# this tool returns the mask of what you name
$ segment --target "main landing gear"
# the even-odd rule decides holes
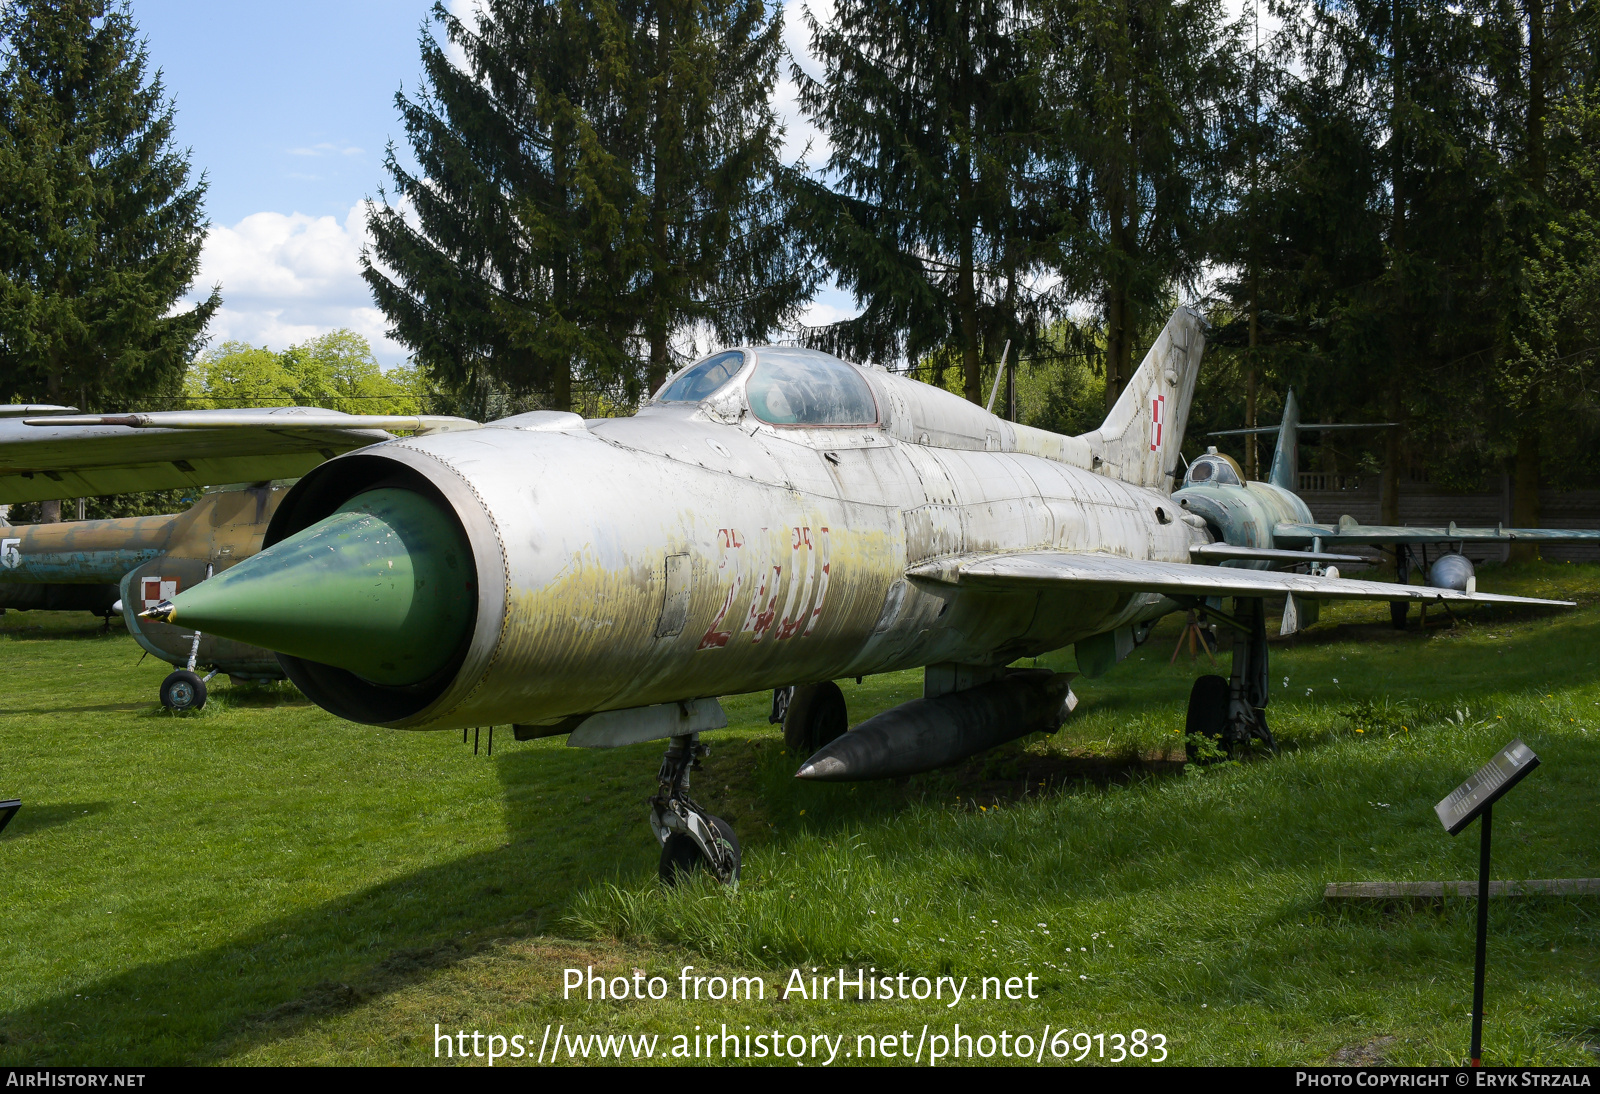
[[[1206,612],[1241,631],[1234,637],[1231,676],[1208,675],[1197,678],[1190,694],[1186,720],[1186,734],[1205,738],[1213,742],[1219,752],[1230,754],[1257,738],[1275,751],[1276,745],[1265,719],[1264,708],[1269,700],[1268,657],[1266,641],[1264,604],[1261,598],[1239,598],[1234,616],[1229,617],[1213,610]]]
[[[841,688],[831,680],[822,683],[793,688],[783,719],[785,743],[790,750],[802,759],[812,756],[825,745],[847,732],[849,728],[847,706]]]
[[[650,824],[662,846],[659,870],[662,881],[671,886],[698,869],[707,869],[723,884],[737,884],[740,867],[740,846],[731,825],[701,808],[689,796],[690,772],[701,768],[701,761],[709,752],[709,747],[700,743],[697,732],[671,738],[659,772],[657,794],[650,799]]]

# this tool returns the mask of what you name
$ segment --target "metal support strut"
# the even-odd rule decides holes
[[[733,849],[721,836],[711,822],[710,815],[689,797],[690,772],[701,768],[703,758],[709,754],[709,747],[699,742],[698,732],[672,737],[659,770],[657,794],[648,800],[651,807],[650,824],[659,842],[664,845],[672,834],[679,833],[691,839],[718,880],[724,883],[736,882],[738,862]]]
[[[1225,740],[1231,745],[1242,745],[1255,736],[1275,751],[1276,745],[1265,720],[1264,709],[1269,700],[1268,655],[1266,639],[1264,602],[1260,597],[1236,599],[1235,618],[1248,633],[1236,636],[1233,646]]]

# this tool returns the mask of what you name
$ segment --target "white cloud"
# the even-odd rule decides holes
[[[783,41],[789,57],[781,64],[780,78],[773,92],[772,107],[784,129],[783,159],[794,164],[804,156],[808,167],[815,168],[825,163],[831,153],[831,145],[823,134],[801,112],[798,101],[798,87],[789,74],[789,60],[796,62],[804,73],[814,79],[821,79],[825,68],[810,52],[810,26],[805,16],[807,9],[821,23],[825,24],[833,18],[833,0],[790,0],[784,7]]]
[[[314,145],[289,149],[289,154],[304,157],[318,157],[328,155],[357,156],[366,154],[363,148],[346,144],[336,144],[328,142],[321,142]]]
[[[220,283],[223,302],[208,328],[212,345],[235,339],[277,350],[336,329],[348,328],[368,338],[379,360],[387,366],[405,361],[406,349],[386,336],[386,320],[374,304],[360,272],[359,255],[366,238],[364,205],[356,204],[341,223],[336,217],[268,212],[254,213],[230,227],[212,227],[202,251],[201,272],[189,299],[201,300],[213,284]]]

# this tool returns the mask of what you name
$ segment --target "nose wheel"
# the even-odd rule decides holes
[[[650,799],[650,825],[662,847],[659,870],[662,881],[672,886],[700,869],[709,870],[722,884],[737,885],[740,867],[740,846],[732,827],[728,822],[707,812],[689,797],[690,772],[701,768],[703,759],[709,752],[709,747],[699,742],[698,733],[672,737],[659,772],[657,794]]]
[[[169,674],[163,682],[160,689],[160,700],[163,706],[175,712],[202,709],[206,702],[207,692],[205,681],[193,671],[180,669]]]

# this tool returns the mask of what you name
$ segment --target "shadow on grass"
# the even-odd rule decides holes
[[[22,807],[15,815],[5,829],[4,838],[11,841],[25,839],[32,833],[81,820],[85,817],[104,812],[111,808],[111,802],[73,802],[31,806],[24,797]],[[0,787],[0,797],[5,794]]]
[[[0,1062],[15,1064],[211,1063],[255,1044],[290,1035],[302,1026],[406,985],[463,959],[494,938],[524,936],[547,928],[580,885],[653,875],[656,852],[635,793],[614,792],[578,812],[569,812],[573,785],[593,783],[593,756],[559,749],[509,749],[493,758],[504,789],[509,842],[500,848],[459,858],[258,924],[219,945],[141,966],[0,1016]],[[638,767],[635,790],[647,783],[655,761],[632,756],[628,768]],[[604,811],[617,813],[625,800],[635,802],[624,823],[606,825]],[[69,822],[72,806],[60,806],[56,823]],[[26,809],[15,821],[27,835]]]
[[[73,703],[69,705],[53,705],[23,708],[12,708],[0,709],[0,716],[90,713],[131,713],[145,711],[149,705],[144,703],[122,703],[91,705]]]

